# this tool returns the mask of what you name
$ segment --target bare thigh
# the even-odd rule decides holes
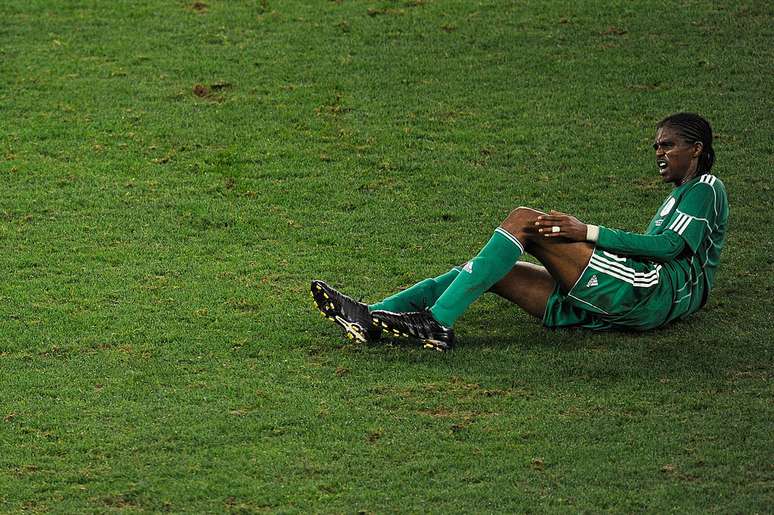
[[[529,208],[521,207],[513,210],[500,226],[519,239],[524,245],[524,250],[538,259],[545,268],[548,274],[559,284],[562,291],[567,292],[573,287],[587,266],[593,252],[594,246],[587,242],[577,242],[556,238],[546,238],[535,230],[535,222],[537,217],[545,213]]]
[[[525,262],[518,262],[507,275],[492,287],[490,291],[516,304],[529,314],[542,319],[549,297],[555,289],[556,282],[549,272],[544,267]]]
[[[518,238],[524,246],[525,251],[536,257],[543,266],[522,262],[517,263],[508,274],[489,290],[516,304],[528,313],[541,319],[544,315],[548,299],[558,284],[561,291],[568,292],[575,284],[587,266],[593,252],[593,245],[586,242],[575,242],[559,239],[547,238],[536,232],[534,224],[538,216],[545,213],[521,206],[513,211],[500,226]]]

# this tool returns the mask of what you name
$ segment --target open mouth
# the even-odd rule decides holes
[[[660,171],[662,172],[667,168],[668,164],[666,160],[662,159],[658,159],[657,161],[657,165]]]

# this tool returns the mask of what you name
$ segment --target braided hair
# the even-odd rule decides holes
[[[681,112],[669,116],[665,118],[657,125],[657,129],[667,126],[675,130],[687,143],[692,144],[698,142],[702,143],[702,151],[698,159],[697,174],[700,175],[709,173],[715,161],[715,152],[712,145],[713,139],[712,129],[708,121],[697,114]]]

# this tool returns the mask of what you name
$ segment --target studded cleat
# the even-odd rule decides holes
[[[381,330],[372,326],[371,317],[367,305],[357,301],[339,292],[320,280],[312,280],[311,285],[311,293],[317,308],[322,316],[331,320],[343,328],[347,338],[363,343],[376,341],[380,338]]]
[[[453,329],[443,326],[434,319],[429,311],[398,313],[387,311],[376,310],[371,313],[372,325],[398,336],[416,339],[423,343],[424,347],[441,351],[446,351],[453,348],[455,341]]]

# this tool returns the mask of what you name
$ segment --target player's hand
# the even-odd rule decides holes
[[[587,228],[586,225],[573,216],[553,210],[550,210],[549,214],[538,216],[535,223],[538,232],[547,238],[564,238],[573,241],[586,241]]]

